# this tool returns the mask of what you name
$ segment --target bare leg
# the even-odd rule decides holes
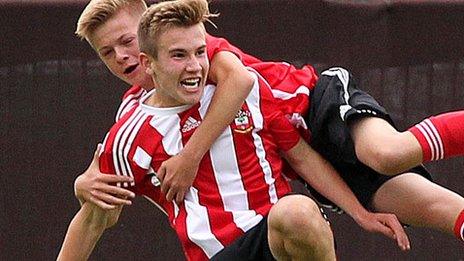
[[[310,198],[300,195],[292,195],[281,198],[276,205],[272,207],[268,217],[268,236],[270,249],[274,257],[278,260],[336,260],[333,235],[330,227],[321,214],[317,205]]]
[[[421,146],[412,133],[408,131],[404,132],[399,132],[386,121],[380,118],[374,117],[365,117],[352,123],[350,127],[351,133],[355,146],[356,154],[360,161],[382,174],[391,175],[397,174],[405,171],[422,163],[422,153]]]
[[[414,226],[431,228],[442,231],[454,236],[453,230],[457,217],[464,208],[464,198],[457,194],[426,179],[419,175],[411,173],[406,173],[393,178],[380,187],[373,199],[373,205],[376,210],[382,212],[388,212],[396,214],[399,220],[404,223]]]

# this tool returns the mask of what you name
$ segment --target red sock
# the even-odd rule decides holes
[[[425,119],[408,130],[414,135],[421,145],[423,153],[423,162],[432,161],[459,155],[464,155],[464,111],[458,111],[454,112],[446,113]]]
[[[463,241],[464,241],[464,209],[459,215],[456,221],[454,228],[454,233],[457,238]]]

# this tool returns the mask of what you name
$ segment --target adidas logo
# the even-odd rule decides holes
[[[184,133],[196,128],[200,125],[201,121],[198,121],[192,117],[188,117],[187,121],[184,124],[182,128],[182,132]]]

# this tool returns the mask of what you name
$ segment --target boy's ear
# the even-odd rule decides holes
[[[147,74],[152,75],[154,73],[151,65],[151,61],[150,57],[146,54],[142,52],[139,55],[139,59],[140,63],[144,69]]]

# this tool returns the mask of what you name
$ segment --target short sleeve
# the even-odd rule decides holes
[[[298,142],[300,138],[299,132],[295,128],[279,108],[275,98],[273,96],[268,86],[266,81],[261,77],[259,77],[260,91],[260,96],[261,108],[263,115],[265,124],[265,128],[269,131],[279,149],[286,151],[294,147]]]

